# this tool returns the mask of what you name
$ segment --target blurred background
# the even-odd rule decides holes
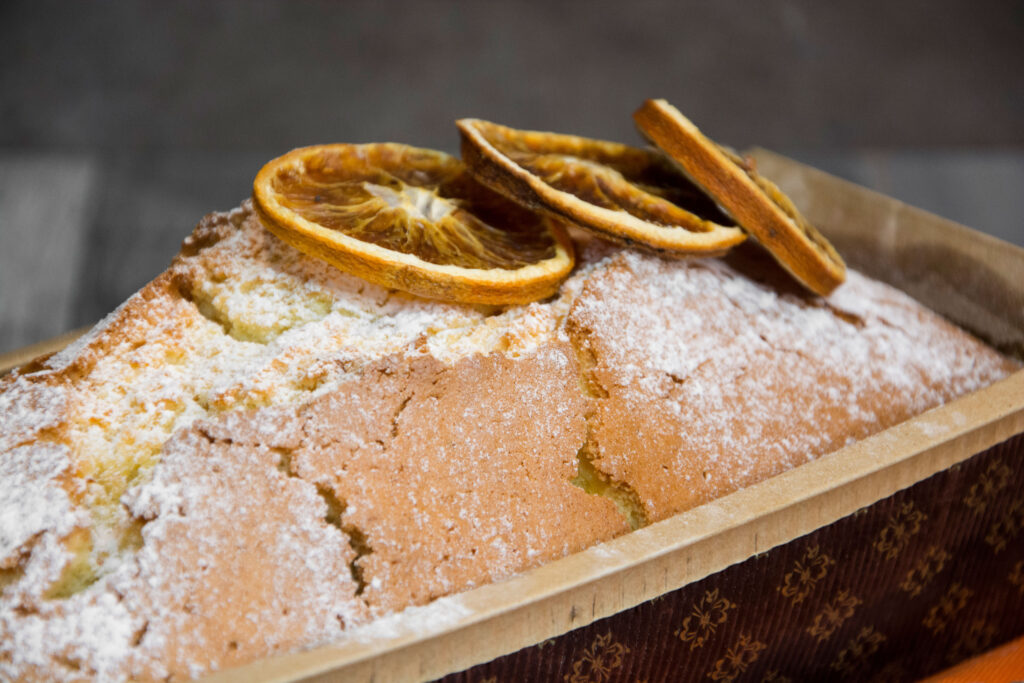
[[[762,145],[1023,246],[1024,240],[1024,1],[828,2],[811,1],[697,2],[581,0],[530,2],[244,0],[209,2],[3,0],[0,4],[0,353],[96,321],[164,268],[202,214],[235,206],[249,194],[252,178],[263,163],[295,146],[326,142],[398,141],[458,153],[454,119],[472,115],[516,126],[639,143],[630,115],[646,97],[667,97],[714,138],[737,147]]]

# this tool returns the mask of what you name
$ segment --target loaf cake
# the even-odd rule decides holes
[[[186,678],[279,653],[341,640],[381,617],[536,566],[686,510],[830,452],[1011,373],[1019,366],[897,291],[854,272],[828,299],[805,294],[753,244],[722,259],[665,260],[578,237],[578,267],[553,298],[524,306],[493,308],[434,302],[379,288],[305,256],[267,232],[248,204],[204,218],[168,269],[67,349],[22,367],[0,381],[0,679]]]

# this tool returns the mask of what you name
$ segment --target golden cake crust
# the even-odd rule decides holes
[[[375,287],[304,256],[266,232],[249,207],[204,218],[171,267],[70,348],[0,379],[0,677],[53,679],[186,677],[285,651],[343,639],[374,618],[528,569],[771,476],[1008,374],[1019,367],[898,292],[855,273],[827,299],[805,295],[757,248],[742,249],[725,261],[668,261],[583,240],[577,270],[550,301],[502,310],[423,301]]]

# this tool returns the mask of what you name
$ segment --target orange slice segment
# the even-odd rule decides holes
[[[807,221],[778,187],[758,174],[751,160],[744,159],[711,141],[689,120],[665,100],[647,100],[633,116],[641,132],[680,165],[688,175],[734,217],[739,224],[772,253],[775,259],[801,283],[817,294],[827,295],[845,280],[845,263],[825,237]]]
[[[253,204],[269,230],[292,246],[373,283],[427,297],[467,303],[518,304],[552,296],[574,265],[573,247],[561,223],[525,210],[475,181],[459,160],[441,152],[388,143],[358,145],[336,144],[299,148],[267,163],[254,179]]]
[[[462,157],[475,177],[488,186],[527,207],[572,222],[613,242],[652,250],[665,255],[720,255],[746,238],[740,229],[722,224],[730,221],[697,187],[656,152],[614,143],[567,135],[518,130],[477,119],[463,119],[456,122],[462,137]]]

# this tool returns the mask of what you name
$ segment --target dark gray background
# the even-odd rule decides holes
[[[715,138],[737,147],[764,145],[1013,242],[1024,244],[1024,2],[767,1],[763,2],[435,1],[32,2],[0,1],[0,352],[97,320],[164,267],[202,214],[238,205],[262,163],[294,146],[325,142],[398,141],[456,152],[455,118],[475,116],[520,126],[637,143],[630,113],[647,97],[667,97]]]

